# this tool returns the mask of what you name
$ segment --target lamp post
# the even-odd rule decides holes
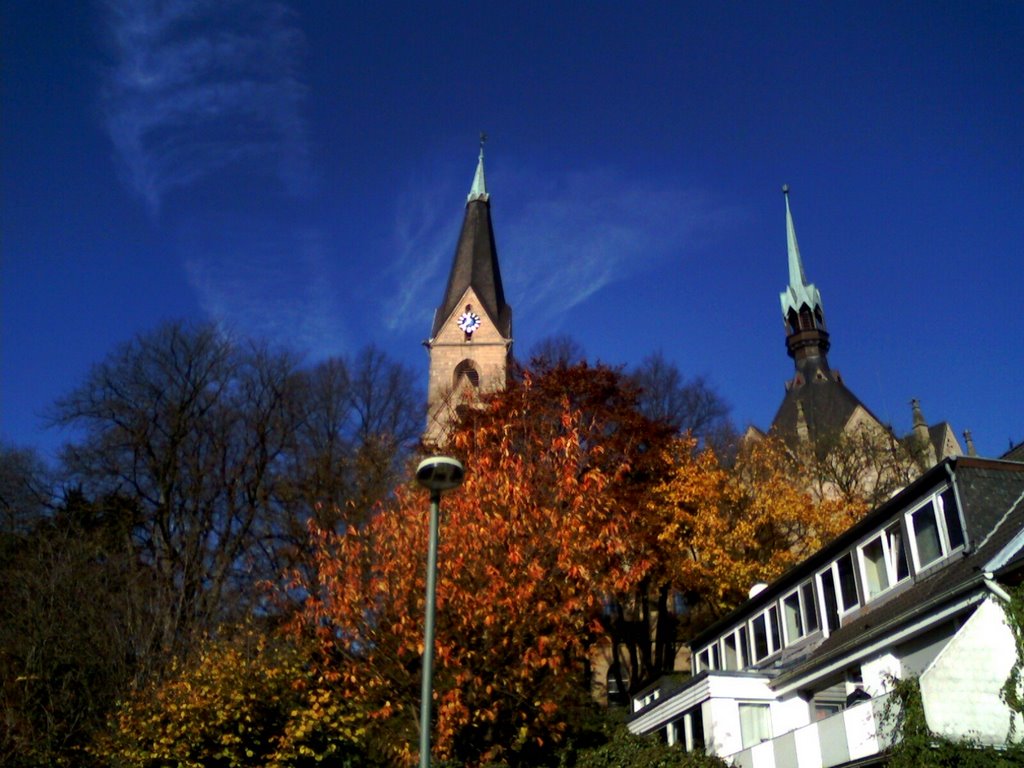
[[[426,597],[423,666],[422,671],[420,724],[420,768],[430,768],[430,724],[431,716],[435,605],[439,516],[439,508],[442,491],[453,489],[462,483],[465,473],[463,465],[452,457],[436,456],[422,460],[416,469],[416,481],[430,491],[429,546],[426,579]]]

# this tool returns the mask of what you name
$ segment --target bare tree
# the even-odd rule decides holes
[[[871,426],[862,426],[819,440],[815,446],[798,455],[809,476],[812,492],[819,498],[838,498],[848,501],[861,501],[872,509],[921,474],[924,465],[923,452],[912,440],[900,441],[888,430]]]
[[[687,380],[675,364],[667,361],[662,352],[658,351],[644,358],[632,375],[632,380],[639,390],[639,408],[649,418],[670,424],[680,431],[688,431],[704,442],[716,443],[735,435],[729,417],[730,407],[716,390],[701,375]]]
[[[295,429],[289,455],[290,464],[282,494],[293,521],[301,523],[312,515],[321,526],[333,527],[365,521],[375,503],[385,496],[398,480],[408,451],[418,438],[422,422],[422,407],[412,384],[414,376],[408,368],[389,359],[383,352],[371,346],[356,355],[350,362],[340,358],[329,359],[298,375],[297,403],[300,417]]]
[[[79,429],[83,438],[65,449],[65,467],[92,498],[116,492],[136,500],[142,513],[132,534],[142,557],[156,575],[164,646],[173,652],[190,645],[192,633],[204,631],[258,599],[257,583],[278,577],[305,537],[305,521],[314,514],[333,523],[361,520],[394,480],[401,454],[415,436],[420,414],[408,371],[371,347],[349,362],[338,358],[303,371],[293,355],[253,343],[227,340],[211,326],[174,323],[124,345],[92,370],[83,384],[55,404],[54,422]]]
[[[133,684],[161,672],[169,658],[189,652],[197,638],[255,605],[262,605],[261,580],[278,578],[297,558],[310,516],[331,525],[359,524],[392,487],[417,436],[423,415],[410,372],[371,347],[349,359],[333,359],[305,369],[292,354],[249,341],[227,339],[211,325],[179,323],[165,325],[118,347],[51,409],[52,423],[74,429],[75,440],[63,450],[60,480],[67,489],[63,504],[52,504],[47,495],[51,480],[38,456],[26,451],[0,446],[0,648],[0,717],[7,731],[0,734],[0,764],[55,765],[104,721],[110,704]]]
[[[249,557],[268,502],[271,471],[291,430],[285,395],[294,367],[290,360],[257,350],[243,351],[219,335],[212,326],[191,326],[179,323],[165,326],[124,345],[92,370],[83,384],[55,404],[54,422],[82,430],[82,440],[65,448],[64,463],[90,496],[120,493],[136,500],[142,513],[132,534],[143,557],[158,579],[163,645],[174,653],[188,645],[192,633],[212,626],[223,617],[229,593],[237,605],[239,593],[250,590]]]
[[[52,501],[51,497],[53,480],[51,471],[34,449],[0,443],[0,535],[14,535],[27,532],[44,516]]]
[[[539,371],[557,368],[569,368],[585,360],[585,351],[582,345],[574,338],[566,334],[557,334],[543,338],[530,348],[529,357],[529,366]]]

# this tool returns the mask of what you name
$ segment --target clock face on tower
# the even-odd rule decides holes
[[[459,329],[465,332],[468,336],[475,332],[481,326],[481,320],[480,316],[472,311],[471,305],[467,305],[465,310],[458,319],[458,325]]]

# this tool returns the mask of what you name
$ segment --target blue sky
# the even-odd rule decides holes
[[[0,438],[52,452],[64,436],[44,429],[40,413],[119,343],[170,318],[204,318],[296,348],[311,361],[374,343],[427,376],[423,341],[442,293],[476,160],[478,131],[487,130],[487,176],[507,298],[513,306],[517,352],[554,333],[576,336],[591,358],[629,365],[660,349],[687,374],[706,374],[731,404],[738,425],[770,423],[793,367],[786,354],[778,297],[787,280],[782,183],[787,183],[807,275],[820,289],[833,342],[830,363],[868,406],[902,433],[910,430],[910,398],[920,397],[926,418],[971,429],[980,452],[995,456],[1024,438],[1024,277],[1024,5],[1015,2],[665,3],[406,3],[128,1],[45,3],[14,0],[2,10],[2,295],[0,337]]]

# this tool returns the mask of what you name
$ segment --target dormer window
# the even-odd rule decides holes
[[[909,513],[907,517],[916,570],[921,570],[949,554],[953,551],[964,546],[965,537],[952,487],[948,487]]]
[[[854,573],[852,553],[847,553],[836,561],[836,570],[842,606],[847,612],[858,606],[857,586]]]
[[[950,552],[965,545],[965,535],[961,522],[953,488],[949,487],[940,494],[940,501],[943,508],[944,521]]]
[[[825,625],[829,631],[835,631],[840,625],[840,619],[860,605],[853,562],[853,552],[847,552],[818,575],[825,616]]]
[[[819,624],[812,582],[806,582],[782,599],[783,621],[787,645],[795,642],[802,637],[818,630]]]
[[[891,525],[859,548],[861,563],[861,577],[869,600],[895,584],[909,577],[910,573],[904,539],[900,524],[898,522]]]

